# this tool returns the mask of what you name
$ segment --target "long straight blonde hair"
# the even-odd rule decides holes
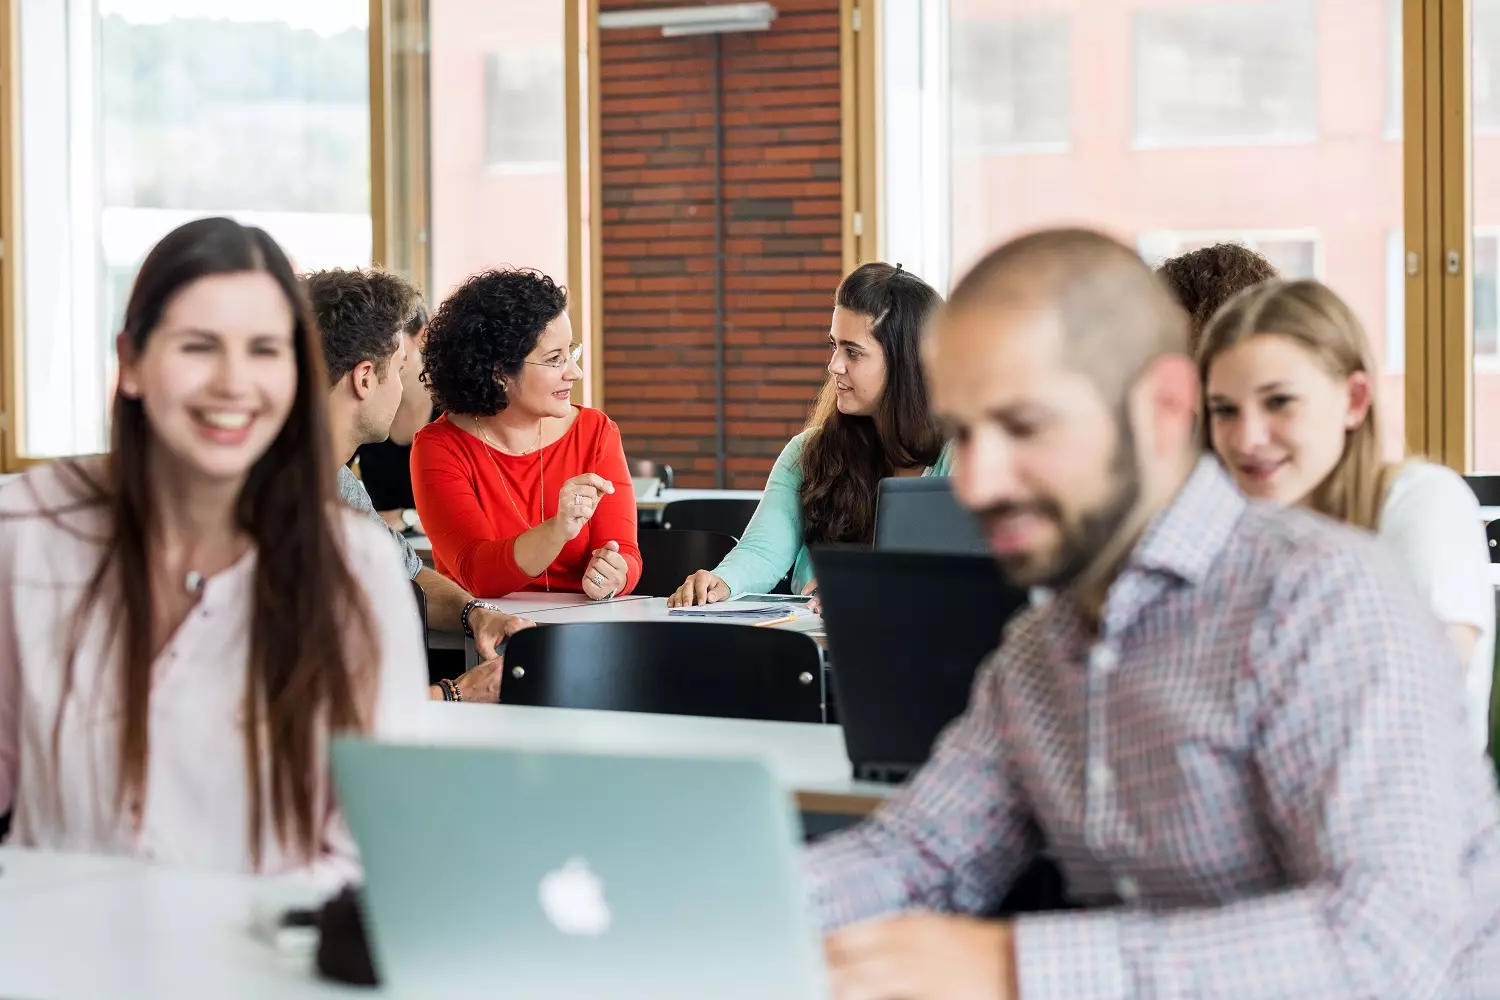
[[[1337,464],[1301,504],[1330,517],[1374,531],[1395,466],[1382,458],[1377,364],[1364,328],[1349,306],[1328,287],[1314,280],[1271,280],[1244,290],[1227,302],[1205,327],[1195,358],[1206,399],[1209,368],[1221,353],[1256,335],[1276,334],[1290,339],[1306,349],[1335,380],[1363,372],[1369,379],[1369,407],[1362,422],[1346,432],[1344,450]],[[1201,421],[1204,448],[1212,448],[1211,420]]]

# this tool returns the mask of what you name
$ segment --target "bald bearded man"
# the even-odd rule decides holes
[[[943,734],[928,765],[864,825],[812,848],[807,864],[839,1000],[1214,998],[1437,998],[1469,1000],[1500,995],[1500,808],[1493,775],[1466,744],[1462,702],[1449,681],[1460,665],[1438,624],[1370,537],[1306,513],[1251,506],[1194,440],[1198,380],[1186,353],[1187,319],[1133,251],[1097,233],[1067,229],[1028,235],[995,251],[960,283],[924,344],[935,406],[954,434],[956,493],[980,518],[1003,571],[1016,585],[1050,588],[1056,596],[1012,622],[1003,647],[978,675],[967,712]],[[1044,842],[1056,858],[1078,911],[986,920]]]

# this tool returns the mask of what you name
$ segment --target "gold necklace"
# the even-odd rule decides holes
[[[506,477],[491,453],[485,451],[500,481],[508,500],[524,525],[530,530],[534,527],[540,527],[545,521],[545,499],[546,493],[544,460],[542,454],[542,425],[539,421],[536,452],[538,457],[539,481],[539,510],[537,526],[531,525],[509,489]],[[523,457],[518,455],[513,455],[493,442],[477,416],[472,418],[474,426],[489,449],[514,457]],[[543,571],[544,589],[550,593],[550,566]]]

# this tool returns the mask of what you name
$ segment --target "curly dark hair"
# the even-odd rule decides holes
[[[1157,273],[1191,318],[1190,353],[1195,353],[1204,327],[1218,310],[1238,292],[1279,276],[1277,270],[1265,257],[1239,244],[1220,243],[1192,251],[1164,261]]]
[[[399,343],[402,332],[422,307],[421,297],[413,285],[399,275],[378,269],[330,269],[306,273],[300,277],[320,332],[329,386],[335,384],[363,362],[373,362],[377,378],[384,380],[389,362]]]
[[[567,291],[542,272],[532,269],[493,269],[472,276],[447,297],[429,319],[422,378],[431,391],[437,409],[460,415],[491,416],[505,409],[509,405],[504,380],[519,377],[525,358],[534,350],[543,330],[567,308]]]
[[[802,457],[803,479],[800,498],[806,544],[869,544],[873,539],[879,481],[903,468],[935,465],[945,442],[930,409],[919,349],[923,327],[942,301],[940,294],[915,275],[883,262],[865,263],[844,278],[835,294],[835,305],[871,319],[873,336],[885,353],[886,381],[874,416],[848,416],[837,409],[834,379],[828,378],[814,414]]]

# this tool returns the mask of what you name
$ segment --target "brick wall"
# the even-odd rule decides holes
[[[829,318],[841,268],[840,32],[838,0],[776,0],[780,15],[770,30],[722,36],[724,154],[722,184],[725,243],[726,486],[759,489],[782,445],[802,428],[823,379]],[[665,39],[652,30],[602,30],[600,42],[604,381],[605,409],[621,426],[628,456],[672,464],[682,487],[715,484],[714,282],[712,36]],[[600,0],[601,10],[661,6],[660,0]]]

